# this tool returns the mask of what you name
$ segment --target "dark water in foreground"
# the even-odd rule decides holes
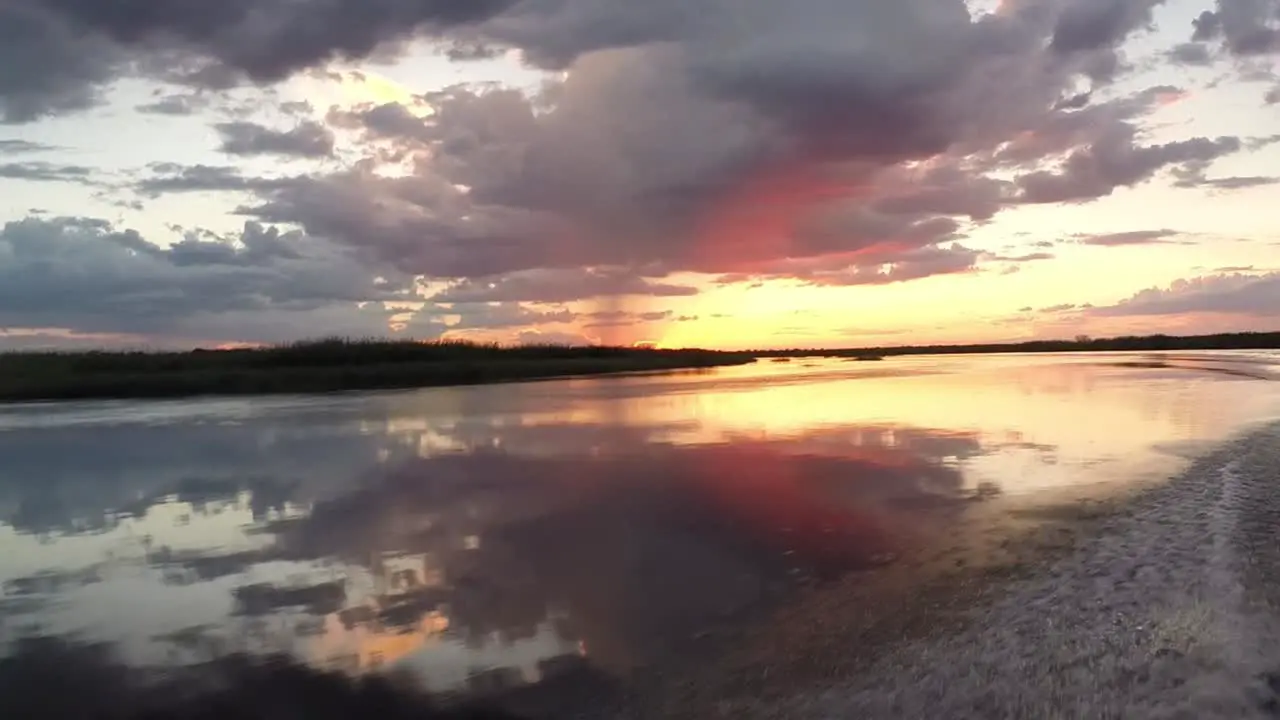
[[[1046,502],[1063,493],[1167,477],[1206,446],[1280,411],[1280,353],[1225,353],[897,358],[877,363],[802,361],[684,374],[338,396],[143,403],[86,403],[0,407],[0,645],[35,636],[109,642],[122,658],[140,666],[181,664],[231,652],[287,652],[317,666],[351,672],[396,669],[432,691],[489,692],[534,684],[586,665],[622,679],[713,627],[758,621],[758,608],[784,603],[798,587],[891,564],[904,547],[943,538],[977,506]]]

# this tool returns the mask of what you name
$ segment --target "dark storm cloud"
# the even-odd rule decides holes
[[[432,302],[408,314],[385,307],[384,302],[417,304],[422,301],[412,278],[358,256],[348,248],[296,231],[288,232],[251,222],[231,237],[204,230],[178,231],[177,240],[164,247],[98,218],[29,218],[0,226],[0,328],[8,331],[0,346],[12,347],[19,342],[40,345],[69,337],[77,343],[145,342],[182,347],[201,342],[278,342],[323,336],[436,338],[449,331],[493,331],[571,323],[577,316],[563,307],[526,307],[519,302],[457,301],[448,308]],[[652,289],[661,295],[665,287],[655,284]]]
[[[6,0],[0,3],[0,123],[25,123],[58,113],[86,109],[99,101],[99,86],[118,77],[125,60],[125,52],[102,37],[80,34],[46,12],[41,3],[33,0]]]
[[[377,283],[374,271],[355,261],[345,249],[298,233],[285,233],[250,223],[235,238],[189,235],[167,248],[150,243],[134,231],[118,231],[105,221],[81,218],[25,219],[0,226],[0,328],[64,328],[83,333],[118,333],[198,339],[270,341],[332,333],[362,335],[385,329],[387,314],[379,304],[361,309],[358,302],[405,299],[409,281],[386,272],[387,281]]]
[[[1241,56],[1280,52],[1280,4],[1274,0],[1216,0],[1215,10],[1203,12],[1193,23],[1193,41],[1205,41],[1220,40],[1230,53]]]
[[[961,222],[987,220],[1014,204],[1088,201],[1192,163],[1204,165],[1241,147],[1237,138],[1190,138],[1157,145],[1142,144],[1141,119],[1179,92],[1165,86],[1095,104],[1084,85],[1105,83],[1119,42],[1148,23],[1152,2],[1057,1],[1008,5],[1005,11],[973,21],[960,1],[922,0],[901,3],[804,1],[797,6],[754,0],[706,3],[691,15],[688,4],[665,0],[643,5],[562,0],[525,3],[474,30],[520,47],[547,64],[572,67],[568,77],[534,98],[509,90],[453,88],[423,97],[432,111],[425,119],[397,104],[334,111],[329,122],[396,147],[400,157],[419,157],[414,177],[401,180],[350,172],[266,194],[253,211],[264,220],[290,223],[361,246],[404,270],[439,277],[487,278],[516,271],[591,265],[629,267],[653,262],[674,270],[755,276],[783,273],[779,259],[833,258],[834,278],[875,282],[972,267],[969,255],[936,251],[963,236]],[[901,255],[898,271],[887,273],[870,264],[891,265]],[[863,262],[842,257],[862,252]]]
[[[227,190],[254,195],[241,211],[265,224],[287,224],[375,266],[452,283],[439,302],[565,302],[607,295],[691,295],[697,290],[628,270],[642,267],[834,285],[900,282],[974,270],[984,255],[961,245],[968,227],[1022,203],[1086,202],[1175,169],[1201,173],[1216,159],[1244,147],[1238,138],[1195,138],[1148,145],[1141,127],[1146,116],[1178,91],[1161,87],[1118,98],[1105,87],[1129,68],[1120,46],[1149,23],[1154,0],[1021,0],[974,19],[963,0],[648,0],[520,0],[516,2],[296,0],[169,1],[7,0],[46,32],[98,43],[102,52],[126,52],[138,71],[191,84],[226,87],[248,76],[266,82],[335,57],[368,57],[417,34],[488,48],[515,48],[537,66],[571,70],[536,96],[492,87],[455,87],[420,98],[430,111],[393,104],[336,110],[325,118],[334,129],[358,133],[412,172],[395,178],[376,171],[376,158],[332,175],[255,179],[225,167],[162,167],[136,185],[141,194]],[[332,154],[333,131],[307,122],[287,132],[241,122],[220,126],[227,151],[321,157]],[[66,74],[90,90],[102,83],[73,63]]]
[[[276,80],[334,57],[361,58],[370,55],[385,43],[405,39],[421,30],[470,23],[489,18],[513,4],[514,0],[229,0],[216,3],[203,0],[129,0],[125,2],[103,2],[99,0],[8,0],[22,7],[37,8],[75,32],[102,34],[123,46],[169,45],[204,54],[257,80]]]
[[[1280,317],[1280,273],[1262,274],[1223,274],[1179,280],[1166,288],[1153,288],[1142,291],[1116,305],[1092,309],[1093,314],[1112,317],[1186,314],[1187,313],[1212,313],[1267,318]]]
[[[606,58],[601,68],[580,68],[578,76],[556,90],[560,103],[549,115],[536,116],[529,100],[515,93],[456,90],[434,97],[436,113],[425,122],[392,105],[403,126],[383,125],[380,134],[431,148],[431,158],[410,181],[351,174],[304,184],[269,198],[257,211],[266,219],[300,223],[318,233],[356,239],[413,263],[404,269],[441,276],[462,270],[457,252],[467,252],[473,274],[488,275],[524,268],[554,267],[565,259],[578,264],[612,264],[659,261],[678,267],[715,272],[750,255],[725,245],[722,256],[687,257],[698,241],[688,225],[732,200],[733,188],[753,172],[766,175],[760,193],[801,191],[813,197],[782,197],[801,206],[782,240],[791,256],[813,256],[894,244],[908,251],[953,239],[958,225],[948,214],[985,220],[1012,203],[1052,201],[1050,191],[1083,199],[1101,196],[1122,185],[1142,181],[1171,163],[1210,158],[1237,148],[1235,139],[1196,139],[1149,147],[1136,145],[1137,131],[1131,121],[1174,89],[1158,88],[1081,111],[1044,110],[1032,145],[1004,143],[970,156],[942,156],[927,173],[851,158],[813,166],[807,177],[787,177],[786,161],[748,162],[769,139],[747,125],[738,133],[726,132],[722,121],[738,116],[724,105],[703,106],[708,129],[694,129],[686,146],[680,135],[699,123],[671,124],[681,105],[666,104],[660,117],[628,102],[627,97],[645,97],[607,80],[635,65]],[[985,168],[1032,168],[1044,158],[1068,151],[1076,153],[1063,174],[1029,171],[1015,182],[982,176]],[[547,236],[533,225],[504,222],[502,215],[532,218],[563,235],[601,233],[582,242]],[[846,189],[873,184],[876,198],[840,200]],[[486,234],[453,239],[468,224],[488,227]],[[625,128],[625,136],[599,132],[600,126]],[[783,166],[776,180],[768,177],[774,162]],[[367,113],[354,126],[369,128]],[[507,249],[532,251],[523,259]],[[449,259],[443,263],[428,262],[437,254]],[[768,263],[773,256],[748,259]]]
[[[363,58],[422,33],[437,34],[443,29],[488,19],[511,5],[515,0],[167,0],[5,0],[0,5],[0,121],[14,123],[31,121],[48,115],[87,108],[99,102],[101,88],[123,74],[138,72],[171,81],[222,89],[247,79],[259,82],[277,81],[299,70],[337,58]]]
[[[225,153],[235,155],[278,155],[311,158],[327,157],[333,154],[335,141],[334,132],[317,122],[305,121],[288,130],[276,130],[251,122],[237,121],[216,124],[215,127],[222,139],[220,150]]]
[[[1263,93],[1263,102],[1269,105],[1280,101],[1280,77],[1266,56],[1280,55],[1280,0],[1216,0],[1213,10],[1204,12],[1193,21],[1192,42],[1215,45],[1242,62],[1237,65],[1238,78],[1248,82],[1262,81],[1273,83],[1273,87]]]
[[[1054,31],[1051,43],[1053,49],[1060,52],[1074,52],[1116,47],[1134,28],[1150,23],[1152,9],[1159,2],[1127,0],[1081,0],[1065,9]]]
[[[284,180],[265,194],[262,204],[242,210],[267,222],[300,224],[312,234],[339,239],[406,272],[446,278],[485,277],[536,267],[581,265],[586,256],[574,256],[557,245],[557,232],[563,222],[552,214],[519,207],[496,205],[472,206],[467,193],[445,179],[429,177],[382,177],[358,169],[327,177]]]

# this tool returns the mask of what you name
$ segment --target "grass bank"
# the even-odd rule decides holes
[[[25,352],[0,355],[0,402],[122,398],[165,398],[206,395],[306,393],[494,383],[627,372],[705,368],[751,363],[755,357],[749,354],[694,350],[663,350],[615,347],[533,346],[513,347],[456,342],[418,343],[333,339],[262,348],[181,352]]]

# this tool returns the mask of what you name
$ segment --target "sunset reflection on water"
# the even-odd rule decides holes
[[[392,668],[410,672],[431,689],[488,692],[532,683],[589,665],[622,675],[710,627],[744,621],[755,609],[785,601],[799,587],[891,564],[903,549],[948,533],[984,501],[1034,502],[1061,491],[1167,478],[1203,447],[1280,413],[1274,356],[1221,353],[1137,366],[1122,355],[894,358],[878,363],[810,359],[697,373],[323,397],[46,405],[0,408],[0,639],[42,634],[113,641],[133,663],[170,663],[233,650],[288,650],[309,661],[356,672]]]

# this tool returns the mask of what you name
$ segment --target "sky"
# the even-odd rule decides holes
[[[754,348],[876,346],[1280,329],[1280,34],[1278,0],[572,0],[0,0],[0,349],[237,346],[332,336]]]

